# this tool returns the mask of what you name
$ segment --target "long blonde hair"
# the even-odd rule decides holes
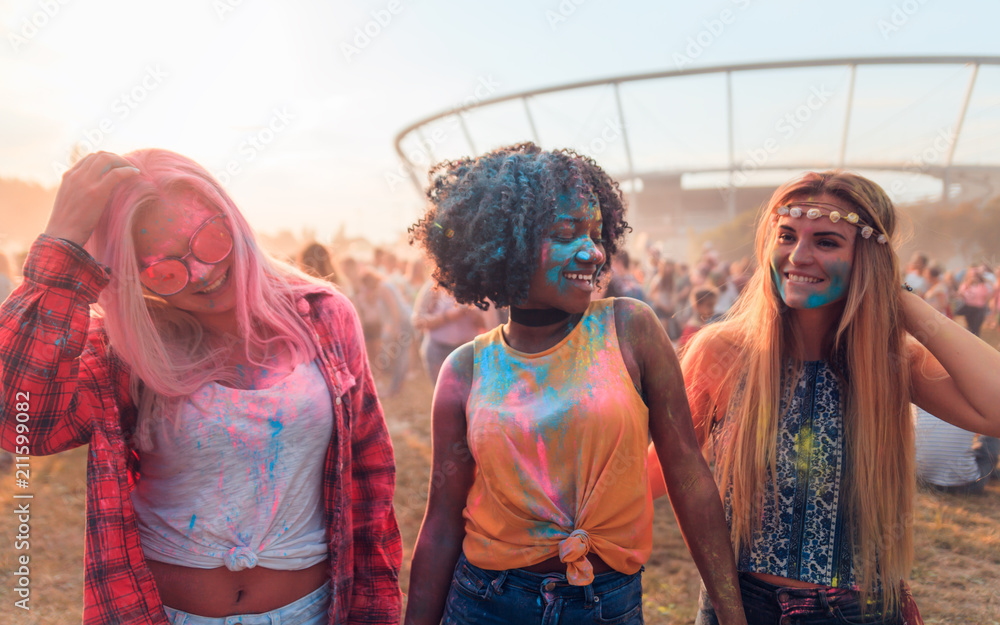
[[[912,515],[915,481],[913,429],[909,406],[911,393],[909,371],[904,352],[905,334],[899,302],[899,264],[892,246],[879,244],[875,238],[857,238],[848,291],[829,355],[842,377],[845,443],[850,477],[844,492],[853,529],[856,578],[864,601],[873,596],[880,583],[885,609],[896,612],[899,605],[899,583],[910,571],[913,547]],[[727,414],[726,435],[718,438],[717,475],[732,507],[731,535],[736,552],[749,547],[752,534],[759,530],[764,497],[773,496],[780,399],[797,378],[803,364],[795,359],[798,340],[770,273],[770,254],[775,242],[774,209],[793,200],[827,193],[849,204],[862,219],[891,238],[897,227],[897,215],[890,199],[877,184],[853,173],[833,171],[820,173],[810,172],[778,188],[758,218],[756,238],[757,269],[727,318],[698,332],[685,350],[683,362],[690,389],[693,380],[716,377],[708,390],[712,413]],[[715,339],[731,346],[725,362],[707,362],[705,346]],[[792,376],[781,375],[791,361]]]

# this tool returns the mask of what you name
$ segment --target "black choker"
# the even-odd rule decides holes
[[[511,320],[522,325],[532,327],[538,327],[550,325],[566,320],[572,315],[570,313],[557,308],[535,309],[526,309],[510,306],[510,316]]]

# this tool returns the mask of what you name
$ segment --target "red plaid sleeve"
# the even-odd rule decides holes
[[[0,412],[0,446],[6,449],[24,448],[17,444],[16,414],[28,414],[28,454],[47,455],[88,443],[93,431],[93,411],[102,405],[99,377],[90,369],[101,361],[95,350],[103,352],[103,345],[88,341],[90,307],[109,280],[108,271],[81,248],[69,242],[42,235],[33,244],[26,261],[23,282],[0,307],[0,380],[3,408]],[[89,358],[80,358],[86,345]]]
[[[351,463],[351,515],[353,526],[353,572],[347,573],[353,576],[348,623],[383,624],[398,624],[401,616],[402,598],[398,580],[402,557],[401,539],[392,503],[395,484],[395,464],[392,446],[381,405],[377,396],[365,349],[360,321],[353,307],[343,297],[343,305],[338,307],[334,323],[345,360],[355,383],[345,396],[349,400]]]

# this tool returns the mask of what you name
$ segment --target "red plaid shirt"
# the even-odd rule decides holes
[[[74,244],[42,235],[33,245],[25,265],[25,279],[0,308],[0,383],[3,403],[0,412],[0,447],[24,455],[47,455],[89,443],[86,520],[84,624],[168,624],[154,580],[145,562],[130,493],[139,475],[139,456],[127,443],[136,421],[136,408],[129,394],[129,371],[124,363],[109,352],[108,341],[99,319],[91,319],[90,306],[109,281],[108,270]],[[320,364],[332,396],[335,423],[325,462],[324,492],[332,597],[329,623],[399,623],[401,603],[398,575],[401,562],[401,540],[392,505],[395,471],[391,444],[371,375],[356,312],[344,296],[320,289],[299,303],[299,311],[315,330]],[[17,444],[16,413],[28,413],[28,445]]]

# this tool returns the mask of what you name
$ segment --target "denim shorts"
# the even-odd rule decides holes
[[[780,587],[760,580],[747,573],[740,573],[739,577],[742,599],[748,625],[902,625],[901,618],[883,618],[881,614],[869,614],[863,618],[859,595],[856,591],[836,588],[806,588]],[[695,625],[718,625],[718,620],[703,585],[699,601],[699,610]]]
[[[511,623],[544,625],[593,624],[635,625],[643,623],[641,571],[632,575],[613,572],[598,574],[589,586],[574,586],[569,584],[565,575],[557,573],[533,573],[519,569],[500,571],[484,570],[469,563],[463,554],[456,565],[442,623],[446,625],[505,625]]]
[[[325,583],[314,591],[287,605],[265,613],[237,615],[219,618],[194,615],[165,606],[164,609],[171,625],[325,625],[329,622],[328,611],[331,597],[330,584]]]

